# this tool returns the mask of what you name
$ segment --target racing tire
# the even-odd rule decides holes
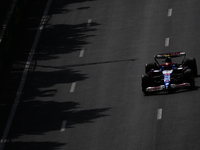
[[[143,75],[142,76],[142,89],[143,93],[147,93],[146,90],[146,88],[151,86],[151,79],[149,75],[147,74]]]
[[[188,69],[186,70],[185,70],[183,74],[184,80],[184,82],[189,83],[190,83],[192,88],[193,87],[195,86],[194,75],[193,70],[192,69]]]
[[[155,62],[153,63],[147,63],[145,66],[145,73],[151,72],[149,71],[152,69],[157,69],[158,68],[156,63]]]
[[[197,68],[196,59],[194,58],[188,58],[184,60],[183,65],[188,67],[189,68],[193,70],[193,71],[194,76],[197,76]]]

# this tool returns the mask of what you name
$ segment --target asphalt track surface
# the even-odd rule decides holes
[[[141,90],[141,75],[144,74],[144,66],[146,62],[152,62],[154,55],[158,53],[184,51],[186,52],[187,56],[196,58],[198,67],[200,64],[200,54],[199,50],[200,44],[200,22],[199,18],[200,10],[200,1],[194,0],[123,0],[80,0],[72,1],[58,0],[53,2],[50,10],[51,16],[41,38],[35,71],[29,74],[24,89],[8,138],[10,140],[6,144],[5,149],[11,150],[16,149],[24,149],[33,150],[37,149],[48,150],[60,149],[65,150],[160,150],[196,150],[200,149],[200,102],[199,98],[200,92],[199,90],[200,80],[198,75],[196,79],[196,86],[195,90],[183,90],[172,93],[162,93],[144,96]]]

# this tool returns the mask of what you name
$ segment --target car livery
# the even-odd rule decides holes
[[[186,54],[185,52],[174,52],[170,53],[164,53],[156,55],[154,57],[155,62],[153,63],[147,63],[145,67],[145,70],[146,74],[142,76],[142,91],[146,94],[152,92],[159,91],[163,91],[165,90],[170,91],[174,89],[178,89],[188,87],[193,88],[195,85],[194,77],[197,76],[197,67],[195,58],[185,58]],[[183,59],[181,63],[175,63],[171,60],[177,57],[183,57]],[[165,59],[165,63],[161,64],[158,61],[158,59]]]

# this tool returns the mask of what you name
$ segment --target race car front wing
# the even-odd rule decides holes
[[[173,89],[188,87],[192,86],[191,85],[190,83],[183,83],[181,84],[170,84],[170,88],[167,89],[165,86],[166,85],[162,85],[154,87],[150,87],[146,88],[146,92],[162,91],[164,90]]]

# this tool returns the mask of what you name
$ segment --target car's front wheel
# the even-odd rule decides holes
[[[185,70],[183,75],[184,79],[184,80],[186,83],[190,83],[193,88],[195,86],[194,75],[194,74],[192,69],[188,69],[186,70]]]
[[[143,75],[142,76],[142,89],[143,93],[146,93],[146,88],[151,86],[151,79],[149,75],[147,74]]]
[[[197,68],[196,59],[194,58],[188,58],[184,60],[183,65],[188,67],[189,68],[193,70],[193,71],[194,76],[197,76]]]

